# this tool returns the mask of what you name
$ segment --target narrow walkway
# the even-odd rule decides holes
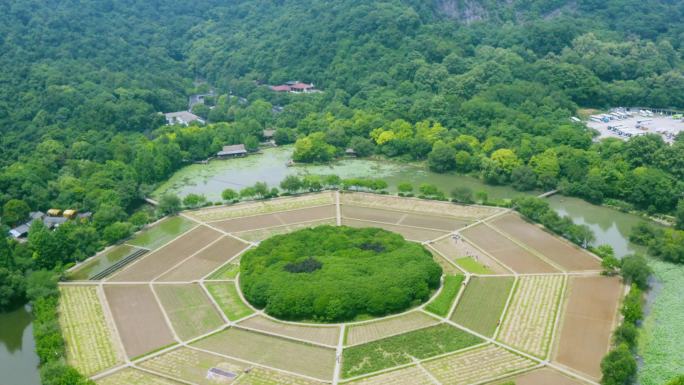
[[[549,191],[548,191],[539,195],[538,194],[538,198],[544,198],[549,197],[559,192],[559,190],[557,189]]]

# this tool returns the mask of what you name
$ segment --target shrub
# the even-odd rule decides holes
[[[636,284],[637,287],[643,290],[648,288],[648,280],[652,272],[645,258],[640,255],[636,254],[624,257],[622,261],[621,272],[622,275],[627,282]]]
[[[183,205],[189,208],[197,208],[202,206],[206,203],[206,199],[207,198],[200,194],[189,193],[191,194],[189,194],[183,198]]]
[[[631,383],[637,371],[637,365],[636,361],[627,345],[623,344],[609,352],[603,359],[601,363],[602,376],[601,383],[603,385],[625,385]]]
[[[127,237],[131,234],[132,230],[132,225],[127,222],[115,222],[108,226],[103,230],[103,237],[107,242],[112,243],[118,241]]]
[[[221,195],[223,200],[229,202],[231,202],[239,198],[239,194],[235,191],[229,188],[223,190]]]
[[[164,194],[160,199],[158,203],[158,208],[161,213],[165,215],[173,215],[179,212],[181,207],[181,202],[180,198],[176,195],[172,194]]]

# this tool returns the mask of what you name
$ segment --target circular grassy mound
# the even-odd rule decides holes
[[[242,256],[240,264],[240,285],[245,298],[255,307],[264,309],[269,315],[286,320],[308,320],[326,322],[350,320],[362,315],[381,316],[401,311],[426,301],[432,291],[438,287],[442,269],[423,246],[404,240],[400,235],[376,228],[357,229],[344,226],[320,226],[270,238]]]

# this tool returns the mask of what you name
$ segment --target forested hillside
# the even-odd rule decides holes
[[[5,164],[31,149],[23,143],[34,143],[46,135],[73,139],[78,131],[143,132],[156,128],[160,122],[155,112],[182,109],[193,79],[202,76],[223,89],[248,94],[254,81],[277,82],[293,79],[310,80],[353,108],[379,109],[390,118],[421,118],[423,114],[449,124],[460,103],[488,88],[517,81],[540,83],[550,90],[559,90],[581,106],[629,105],[676,106],[684,105],[684,81],[681,70],[684,5],[674,1],[513,1],[509,2],[436,0],[432,3],[417,1],[234,1],[202,0],[190,3],[171,1],[48,1],[14,0],[0,3],[4,21],[0,27],[1,72],[0,119],[3,134],[2,159]]]

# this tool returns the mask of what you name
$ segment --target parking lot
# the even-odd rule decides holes
[[[684,131],[684,119],[681,114],[674,114],[670,115],[649,111],[651,110],[637,110],[615,109],[607,113],[592,115],[587,123],[588,127],[595,129],[600,133],[599,139],[610,137],[620,138],[626,140],[632,137],[651,133],[660,134],[665,142],[672,143],[676,135],[680,132]]]

